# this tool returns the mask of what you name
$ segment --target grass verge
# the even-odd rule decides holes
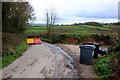
[[[0,68],[2,68],[8,65],[14,61],[15,60],[22,55],[23,52],[27,49],[27,45],[26,42],[22,42],[21,44],[17,46],[15,50],[14,50],[12,55],[6,55],[2,56],[2,59],[1,57],[0,62],[2,62],[2,64],[0,64]]]
[[[113,52],[109,55],[107,55],[98,60],[96,64],[94,66],[95,71],[97,71],[98,78],[110,78],[112,73],[112,69],[113,70],[111,66],[110,65],[115,58],[119,55],[119,52],[115,53]]]

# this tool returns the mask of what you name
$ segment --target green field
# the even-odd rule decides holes
[[[54,31],[60,32],[64,32],[75,33],[86,33],[93,32],[96,31],[94,32],[105,31],[110,31],[111,29],[110,30],[109,26],[104,25],[103,27],[97,26],[83,25],[79,25],[77,26],[54,26]],[[47,27],[43,26],[45,27],[31,27],[26,31],[29,32],[43,32],[47,31]]]

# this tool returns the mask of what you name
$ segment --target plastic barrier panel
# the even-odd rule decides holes
[[[29,44],[30,43],[34,43],[34,39],[27,39],[27,43]]]
[[[38,43],[41,44],[41,40],[39,38],[35,38],[34,41],[34,43]]]

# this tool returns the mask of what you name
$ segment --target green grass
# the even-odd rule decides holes
[[[96,26],[84,25],[82,26],[93,29],[106,30],[110,30],[108,27],[107,25],[107,27],[105,26],[102,27]]]
[[[52,40],[44,38],[40,38],[41,40],[49,43],[52,43]]]
[[[37,30],[32,29],[34,30],[30,29],[29,28],[28,32],[43,32],[47,30],[42,30],[36,29]]]
[[[2,56],[1,61],[0,59],[0,63],[2,60],[2,65],[0,65],[0,68],[2,68],[8,65],[14,61],[15,60],[22,55],[23,52],[27,49],[27,45],[26,42],[24,42],[22,43],[15,48],[17,49],[14,50],[12,55],[6,55]]]
[[[2,68],[2,57],[0,55],[0,68]]]
[[[73,33],[85,33],[83,32],[87,33],[91,30],[111,30],[107,27],[109,26],[103,25],[103,27],[96,26],[84,25],[79,25],[77,26],[54,26],[54,29],[57,31],[61,31],[61,32],[66,30],[67,31],[71,31]],[[26,31],[29,32],[43,32],[47,30],[47,27],[45,26],[41,27],[31,27]]]
[[[118,55],[118,53],[114,53],[113,51],[113,53],[105,56],[98,60],[96,64],[95,63],[94,67],[97,72],[98,78],[109,78],[111,74],[112,70],[110,66],[111,61]]]
[[[111,59],[107,56],[104,57],[98,61],[95,65],[95,69],[97,72],[98,77],[101,78],[107,78],[111,72],[111,70],[109,66],[110,60]]]

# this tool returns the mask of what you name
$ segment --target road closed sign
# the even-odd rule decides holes
[[[33,38],[35,39],[31,38],[26,40],[27,42],[27,44],[41,44],[41,42],[40,38]]]
[[[41,40],[39,38],[35,38],[34,41],[34,43],[41,43]]]

